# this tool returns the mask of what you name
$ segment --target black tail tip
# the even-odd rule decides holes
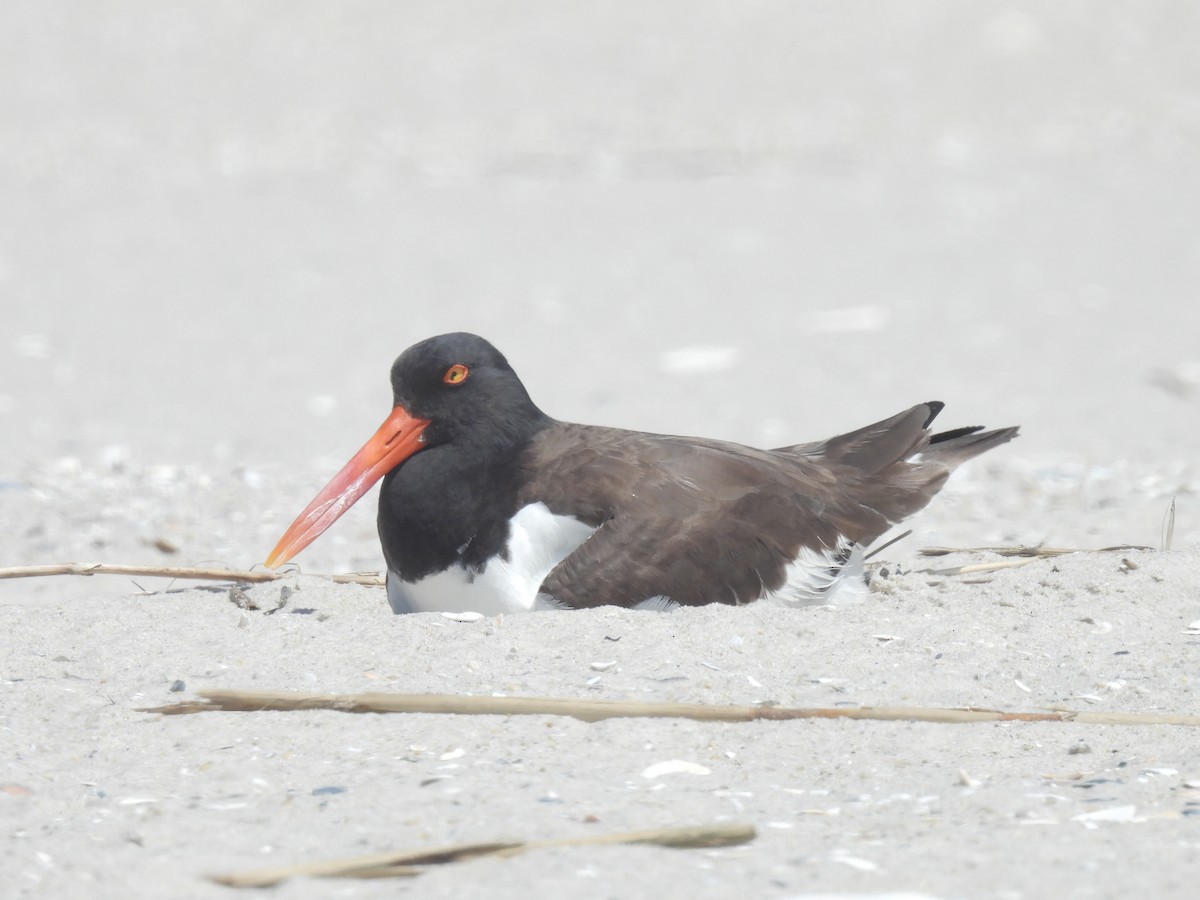
[[[933,401],[927,401],[924,405],[929,409],[929,413],[924,423],[923,427],[928,428],[945,406],[944,402],[935,400]]]

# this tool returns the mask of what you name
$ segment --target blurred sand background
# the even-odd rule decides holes
[[[389,363],[407,345],[442,330],[474,330],[504,350],[542,408],[561,418],[771,445],[825,437],[934,397],[948,402],[939,424],[1023,425],[1022,438],[964,470],[886,558],[911,573],[928,544],[1149,545],[1155,552],[1071,557],[993,574],[986,585],[908,573],[873,604],[841,610],[702,610],[655,618],[610,610],[460,625],[425,616],[392,618],[379,591],[301,580],[308,615],[244,613],[221,592],[125,578],[1,580],[0,757],[0,857],[19,896],[221,896],[202,873],[431,843],[728,819],[756,823],[760,839],[738,851],[582,850],[471,864],[400,884],[291,882],[277,896],[651,895],[859,896],[904,891],[935,897],[1189,896],[1200,853],[1197,735],[1177,729],[881,725],[699,726],[285,714],[157,720],[134,709],[180,697],[170,686],[530,693],[795,705],[842,702],[1194,711],[1200,610],[1200,164],[1200,9],[1189,3],[610,3],[17,2],[0,9],[0,567],[70,561],[250,566],[387,413]],[[380,569],[370,497],[299,559],[306,573]],[[647,783],[644,767],[675,756],[705,764],[715,775]],[[1044,779],[1069,772],[1099,779],[1091,791]],[[1159,552],[1171,500],[1177,502],[1171,553]],[[622,647],[617,670],[590,670]]]

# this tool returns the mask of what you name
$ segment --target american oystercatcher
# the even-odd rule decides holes
[[[556,421],[538,409],[503,355],[478,335],[453,333],[424,340],[403,352],[390,370],[395,407],[376,433],[304,510],[280,540],[265,564],[277,568],[301,551],[382,478],[378,519],[390,604],[396,612],[440,610],[494,613],[542,608],[581,608],[607,605],[664,609],[679,605],[765,601],[791,605],[822,603],[865,591],[863,549],[894,524],[924,507],[959,464],[1015,437],[1017,427],[985,431],[979,425],[931,435],[929,426],[944,404],[925,402],[882,421],[827,440],[768,450],[708,439],[659,435]]]

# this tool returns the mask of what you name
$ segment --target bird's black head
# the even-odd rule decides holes
[[[267,559],[267,566],[280,566],[315,539],[381,478],[392,478],[405,461],[415,456],[412,483],[416,485],[462,480],[464,473],[472,472],[477,479],[492,479],[500,469],[510,470],[525,443],[552,421],[533,404],[525,389],[501,353],[482,338],[465,332],[430,338],[409,348],[394,363],[391,374],[395,403],[391,414],[360,450],[298,516]],[[427,502],[443,502],[439,497],[429,496]],[[424,453],[442,447],[441,452]]]
[[[393,364],[391,374],[395,405],[402,407],[415,418],[429,421],[421,439],[430,447],[452,442],[509,445],[520,443],[545,426],[550,421],[533,403],[523,385],[502,354],[486,340],[474,334],[459,332],[432,337],[409,347]]]

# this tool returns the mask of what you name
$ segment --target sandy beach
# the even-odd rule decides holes
[[[504,351],[540,406],[558,418],[771,446],[827,437],[933,398],[947,402],[937,425],[1021,425],[1021,437],[968,465],[881,555],[866,602],[796,609],[712,606],[660,614],[609,609],[475,618],[390,614],[383,589],[324,577],[383,569],[370,494],[276,581],[253,585],[115,576],[0,579],[0,862],[13,897],[234,897],[208,875],[461,843],[547,840],[689,825],[752,825],[752,841],[719,849],[577,845],[429,866],[418,876],[382,880],[289,878],[271,897],[753,897],[860,900],[1192,897],[1200,856],[1200,730],[1190,725],[819,720],[749,722],[272,711],[167,716],[143,711],[219,689],[335,693],[392,692],[845,709],[867,706],[1200,715],[1200,247],[1193,230],[1200,204],[1200,16],[1170,2],[1047,9],[1037,4],[623,4],[574,9],[551,3],[250,3],[114,5],[12,3],[0,11],[0,300],[0,567],[89,562],[252,569],[299,511],[389,412],[389,364],[415,340],[457,328],[481,333]],[[1082,552],[1016,558],[981,548],[1056,547]]]

